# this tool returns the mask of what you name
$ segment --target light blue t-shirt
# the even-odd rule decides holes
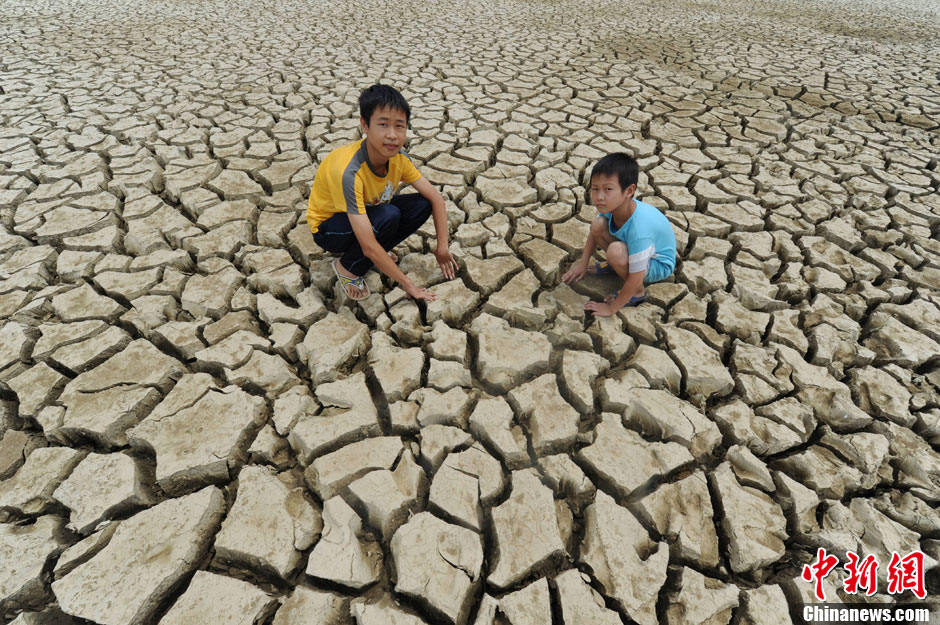
[[[610,213],[602,215],[609,221],[608,227],[611,235],[627,244],[629,253],[628,262],[629,273],[647,272],[647,282],[657,281],[669,276],[675,268],[676,260],[676,239],[671,223],[661,211],[649,204],[636,200],[636,208],[630,218],[619,229],[614,230],[615,225]]]

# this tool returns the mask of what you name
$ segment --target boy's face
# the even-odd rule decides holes
[[[403,111],[386,107],[387,108],[376,109],[369,120],[360,118],[362,131],[366,136],[366,140],[371,153],[380,155],[386,159],[393,157],[403,147],[407,130],[407,119]]]
[[[636,189],[636,185],[630,185],[625,189],[621,189],[618,175],[598,174],[591,178],[591,201],[600,213],[609,213],[620,207],[632,197]]]

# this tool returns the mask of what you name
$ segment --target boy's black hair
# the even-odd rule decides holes
[[[613,153],[605,156],[596,163],[591,172],[591,181],[597,175],[616,175],[620,183],[621,191],[625,190],[631,185],[637,184],[639,170],[637,160],[626,153]]]
[[[366,121],[366,125],[369,125],[372,115],[376,109],[389,108],[403,112],[407,122],[410,118],[410,107],[402,94],[392,86],[380,84],[375,84],[363,90],[359,97],[360,116]]]

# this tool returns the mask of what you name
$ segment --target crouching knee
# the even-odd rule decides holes
[[[629,253],[626,244],[617,241],[610,244],[607,249],[606,258],[611,267],[618,268],[627,268]]]

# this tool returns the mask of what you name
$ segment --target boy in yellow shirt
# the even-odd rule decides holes
[[[434,301],[437,295],[414,284],[397,265],[397,257],[390,250],[418,230],[432,214],[438,243],[434,253],[445,278],[452,279],[455,275],[457,264],[449,250],[445,203],[440,193],[419,172],[403,149],[411,110],[401,93],[387,85],[376,84],[364,90],[359,97],[360,123],[364,138],[351,144],[335,149],[324,158],[317,171],[308,203],[307,220],[316,244],[325,250],[343,255],[333,261],[333,268],[351,299],[360,300],[371,295],[362,276],[374,265],[383,273],[398,282],[409,297]],[[393,195],[401,182],[411,184],[419,193]]]

